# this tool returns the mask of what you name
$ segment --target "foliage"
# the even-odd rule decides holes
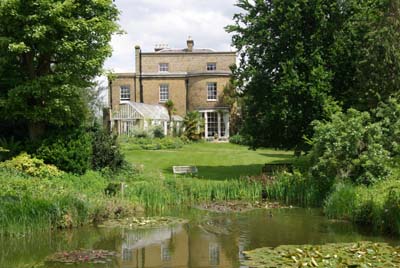
[[[127,202],[118,197],[112,198],[105,195],[104,190],[108,183],[106,179],[97,172],[90,171],[80,176],[73,175],[65,173],[60,176],[48,178],[27,177],[20,173],[7,169],[0,169],[0,235],[11,232],[29,232],[38,228],[47,230],[51,228],[65,228],[76,227],[96,221],[100,221],[117,217],[125,217],[130,215],[137,206],[133,201]]]
[[[204,131],[204,121],[201,117],[200,113],[196,111],[192,111],[187,113],[184,119],[184,126],[185,130],[183,135],[187,137],[189,140],[193,141],[197,141],[201,139]]]
[[[81,129],[82,130],[77,130],[72,133],[54,136],[43,141],[36,153],[37,157],[44,160],[47,163],[56,165],[59,169],[77,174],[82,174],[91,167],[92,145],[92,140],[90,134]]]
[[[239,134],[235,134],[235,135],[229,137],[229,142],[235,144],[241,145],[245,145],[249,143],[248,142],[245,137]]]
[[[237,134],[242,130],[243,126],[243,121],[241,112],[241,108],[243,105],[243,99],[240,93],[237,88],[235,80],[231,78],[231,80],[224,88],[221,97],[221,102],[228,106],[230,115],[229,116],[230,131],[230,135]]]
[[[167,178],[163,180],[146,178],[145,180],[135,182],[127,188],[127,195],[136,197],[138,202],[150,210],[160,211],[169,207],[184,206],[190,205],[213,200],[215,201],[230,200],[260,200],[262,187],[261,183],[237,179],[221,181],[204,180],[193,178],[189,180],[186,178]]]
[[[335,185],[333,192],[328,196],[324,202],[324,214],[330,218],[338,218],[343,219],[350,220],[354,217],[354,213],[356,204],[356,200],[355,198],[356,194],[356,190],[354,186],[350,184],[346,184],[341,182]]]
[[[379,182],[371,186],[367,187],[362,185],[346,184],[340,184],[336,186],[332,192],[326,199],[324,203],[324,211],[327,216],[331,218],[349,220],[361,226],[372,228],[375,232],[396,235],[400,234],[400,182],[395,175],[391,179]]]
[[[135,128],[131,130],[130,136],[132,136],[138,138],[153,138],[153,132],[149,129]]]
[[[11,158],[12,157],[17,155],[22,149],[22,144],[21,142],[14,139],[14,137],[9,138],[11,139],[1,138],[0,139],[0,162]]]
[[[114,171],[118,170],[122,167],[124,162],[124,158],[120,150],[120,147],[116,136],[103,129],[99,126],[96,126],[93,132],[92,141],[92,148],[91,167],[95,170],[100,170],[107,167]]]
[[[334,73],[332,81],[332,95],[346,109],[351,107],[363,111],[368,111],[376,107],[380,101],[386,102],[390,96],[398,92],[400,81],[400,56],[398,52],[400,48],[400,4],[398,0],[384,0],[362,1],[353,0],[342,2],[347,11],[346,17],[343,21],[342,26],[336,29],[335,42],[331,49],[331,53],[329,63]]]
[[[332,72],[326,68],[326,60],[324,56],[324,48],[329,46],[332,41],[333,29],[338,25],[340,18],[335,12],[337,7],[333,4],[302,0],[292,1],[257,1],[251,2],[242,0],[236,5],[244,10],[234,16],[235,24],[227,27],[228,32],[234,33],[233,44],[239,51],[239,65],[234,71],[236,82],[244,98],[243,116],[245,120],[243,130],[252,137],[251,147],[270,146],[284,148],[292,148],[302,143],[302,135],[309,135],[313,132],[310,124],[313,120],[324,118],[325,114],[324,108],[330,100],[328,96],[331,86]],[[328,16],[336,19],[327,20]]]
[[[381,180],[386,179],[390,174],[390,160],[389,152],[382,146],[384,139],[381,124],[372,122],[371,117],[368,112],[359,112],[353,109],[349,109],[346,113],[338,113],[332,116],[331,121],[323,122],[324,121],[315,122],[314,126],[315,134],[311,141],[312,146],[311,155],[311,174],[315,179],[319,181],[319,190],[326,193],[330,191],[330,188],[335,181],[348,181],[359,184],[369,185]]]
[[[382,219],[384,223],[384,232],[387,233],[395,235],[399,235],[400,233],[400,192],[399,188],[395,189],[390,189],[384,204],[383,205],[383,210],[384,212],[382,216]]]
[[[148,150],[152,150],[173,149],[177,149],[182,148],[185,143],[179,138],[171,137],[166,137],[162,138],[130,138],[126,140],[126,142],[123,147],[127,150],[141,150],[139,149]]]
[[[391,98],[387,103],[381,103],[378,107],[375,112],[375,121],[381,122],[382,126],[382,130],[384,135],[384,139],[383,144],[386,150],[388,150],[391,154],[391,156],[400,156],[400,104],[398,98]]]
[[[59,177],[64,173],[56,167],[57,166],[45,164],[43,160],[32,157],[26,153],[21,153],[21,154],[11,159],[4,162],[0,163],[0,169],[4,169],[15,170],[34,177],[45,178]]]
[[[317,186],[314,180],[304,175],[297,171],[292,174],[292,173],[283,172],[278,174],[273,177],[268,178],[268,177],[255,178],[256,180],[260,180],[264,182],[264,186],[268,199],[278,201],[285,204],[297,205],[306,206],[319,206],[324,197],[320,196],[317,190]]]
[[[109,44],[112,35],[119,30],[117,23],[118,11],[112,0],[75,2],[67,1],[50,1],[44,0],[30,1],[16,1],[6,0],[0,2],[0,24],[4,26],[0,28],[0,105],[1,120],[16,121],[28,127],[30,139],[36,140],[44,135],[47,128],[69,128],[79,126],[83,123],[87,115],[87,106],[84,102],[86,90],[93,78],[100,74],[104,60],[111,55],[111,48]]]
[[[357,1],[321,1],[315,0],[255,1],[239,0],[237,6],[243,10],[234,16],[235,24],[227,27],[227,31],[234,34],[232,42],[239,52],[239,65],[232,70],[239,90],[243,95],[244,104],[243,108],[244,126],[242,130],[251,136],[251,146],[255,147],[266,146],[288,148],[303,147],[303,136],[311,137],[313,132],[310,122],[327,118],[333,112],[338,110],[338,104],[346,109],[352,107],[362,110],[369,110],[376,107],[379,101],[384,101],[397,92],[400,84],[400,53],[399,55],[400,35],[399,2],[395,0]]]
[[[288,267],[378,267],[397,267],[399,262],[398,247],[393,247],[385,243],[360,242],[354,243],[340,243],[320,245],[282,245],[275,248],[266,247],[244,252],[248,260],[244,263],[251,267],[279,268]]]
[[[152,130],[154,138],[163,138],[165,137],[164,130],[162,126],[156,126],[152,128]]]

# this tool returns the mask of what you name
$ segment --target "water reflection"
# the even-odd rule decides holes
[[[314,210],[295,209],[291,210],[276,210],[273,217],[269,217],[268,211],[259,210],[241,214],[215,214],[204,212],[197,212],[188,224],[154,229],[109,229],[87,228],[61,232],[55,232],[24,237],[12,238],[0,238],[0,268],[32,267],[43,262],[45,258],[55,252],[73,250],[82,248],[91,249],[103,249],[117,251],[118,259],[111,264],[94,266],[90,267],[133,268],[238,268],[243,257],[242,251],[265,246],[275,246],[283,244],[318,244],[336,242],[347,242],[363,240],[382,241],[386,238],[361,234],[350,224],[342,222],[332,222],[321,216],[319,212]],[[85,265],[69,265],[68,267],[89,267]],[[52,267],[62,268],[61,264]],[[388,241],[396,244],[398,241]]]

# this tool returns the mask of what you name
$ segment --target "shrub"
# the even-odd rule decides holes
[[[128,149],[139,149],[150,150],[171,149],[177,149],[182,148],[185,143],[182,139],[174,137],[167,137],[163,138],[131,138],[127,139],[125,144],[123,145]]]
[[[93,151],[92,158],[92,168],[95,170],[100,170],[107,167],[114,171],[115,171],[123,166],[124,160],[123,154],[121,153],[119,145],[117,140],[117,136],[113,135],[99,127],[96,127],[93,133],[92,142],[92,147]]]
[[[230,136],[229,141],[231,143],[241,145],[245,145],[247,144],[245,139],[244,136],[243,136],[239,134],[234,134],[236,135]]]
[[[43,159],[47,163],[56,165],[59,169],[77,174],[82,174],[91,167],[92,144],[91,135],[83,131],[79,130],[72,134],[61,136],[56,136],[45,140],[36,152],[36,157]]]
[[[138,138],[153,138],[153,132],[151,130],[147,130],[139,128],[135,128],[131,131],[130,136],[132,136]]]
[[[163,138],[165,137],[164,130],[162,126],[156,126],[152,128],[153,136],[155,138]]]
[[[56,166],[52,165],[45,164],[43,160],[32,157],[26,153],[21,153],[21,154],[11,159],[4,162],[0,163],[0,168],[3,168],[11,170],[15,170],[21,172],[30,176],[44,178],[48,178],[62,176],[63,172],[59,170]]]
[[[361,112],[351,109],[346,113],[338,113],[332,116],[332,120],[328,122],[315,122],[314,135],[311,142],[312,146],[311,155],[311,174],[315,179],[319,181],[319,190],[323,193],[328,193],[336,180],[349,181],[358,184],[370,185],[378,181],[386,179],[390,174],[390,158],[389,153],[382,145],[384,139],[380,123],[373,123],[368,112]]]

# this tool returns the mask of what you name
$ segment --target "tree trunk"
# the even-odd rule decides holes
[[[29,136],[31,141],[36,141],[40,139],[44,135],[45,131],[45,127],[46,127],[45,123],[41,122],[32,122],[28,123]]]

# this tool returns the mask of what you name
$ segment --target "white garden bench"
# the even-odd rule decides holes
[[[196,166],[173,166],[173,173],[176,174],[191,174],[191,175],[199,173],[198,172],[198,170]]]

